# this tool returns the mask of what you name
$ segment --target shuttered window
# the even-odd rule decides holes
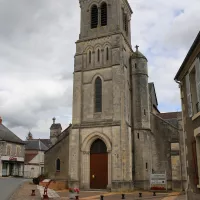
[[[106,26],[107,24],[107,4],[106,3],[102,3],[101,8],[101,26]]]
[[[187,98],[188,112],[189,117],[192,117],[193,113],[192,100],[191,96],[190,81],[189,74],[187,74],[186,77],[186,84]]]
[[[197,105],[196,103],[197,112],[200,112],[200,60],[199,58],[195,67],[196,73],[196,83],[197,97]]]
[[[92,30],[93,28],[97,28],[98,24],[98,9],[96,5],[93,5],[91,9],[91,26]]]
[[[100,78],[101,77],[97,77],[95,81],[95,112],[102,112],[102,82]]]

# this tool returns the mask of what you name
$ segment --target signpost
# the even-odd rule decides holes
[[[153,190],[167,190],[167,183],[166,176],[166,172],[162,174],[161,173],[159,174],[151,174],[150,177],[150,189]]]

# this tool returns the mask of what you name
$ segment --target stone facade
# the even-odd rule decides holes
[[[107,189],[114,191],[119,190],[131,190],[135,188],[149,189],[150,183],[150,175],[153,171],[158,172],[162,165],[166,163],[166,169],[169,189],[173,188],[174,183],[172,177],[172,170],[175,175],[174,176],[180,183],[182,174],[179,150],[180,148],[175,149],[176,154],[176,158],[171,158],[171,144],[175,141],[178,145],[180,142],[179,137],[182,133],[180,129],[158,116],[159,113],[157,100],[154,85],[148,83],[148,75],[147,58],[139,51],[137,45],[135,53],[132,49],[131,44],[131,30],[130,23],[132,11],[127,0],[105,0],[107,7],[107,26],[101,26],[101,11],[102,1],[98,0],[94,1],[90,1],[80,0],[81,14],[81,29],[79,39],[76,43],[75,66],[74,64],[73,107],[72,126],[68,135],[53,146],[45,155],[45,165],[49,173],[49,177],[56,178],[55,162],[52,158],[62,157],[61,161],[65,163],[65,173],[59,173],[61,177],[66,179],[69,187],[78,187],[86,190],[91,188],[91,147],[98,138],[106,145],[108,166],[107,179]],[[101,109],[97,112],[96,82],[97,78],[101,80]],[[91,28],[91,16],[94,17],[91,10],[96,5],[99,15],[96,28]]]
[[[187,178],[187,198],[193,200],[200,199],[200,161],[199,163],[200,157],[200,98],[200,31],[197,36],[181,66],[175,78],[176,82],[179,83],[181,98],[183,114],[183,123],[185,143],[186,154]]]

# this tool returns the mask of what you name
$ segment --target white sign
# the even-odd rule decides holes
[[[4,161],[15,161],[24,162],[24,158],[23,157],[19,157],[7,156],[1,156],[1,160]]]
[[[162,174],[151,174],[150,177],[150,186],[151,190],[167,190],[167,184],[166,177],[166,173]]]

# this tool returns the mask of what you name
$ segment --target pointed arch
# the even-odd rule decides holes
[[[107,5],[104,1],[101,5],[101,26],[106,26],[107,24]]]
[[[96,28],[97,28],[98,24],[98,10],[97,5],[93,5],[91,8],[91,29]]]
[[[100,77],[98,76],[95,81],[95,112],[102,112],[102,81]]]

